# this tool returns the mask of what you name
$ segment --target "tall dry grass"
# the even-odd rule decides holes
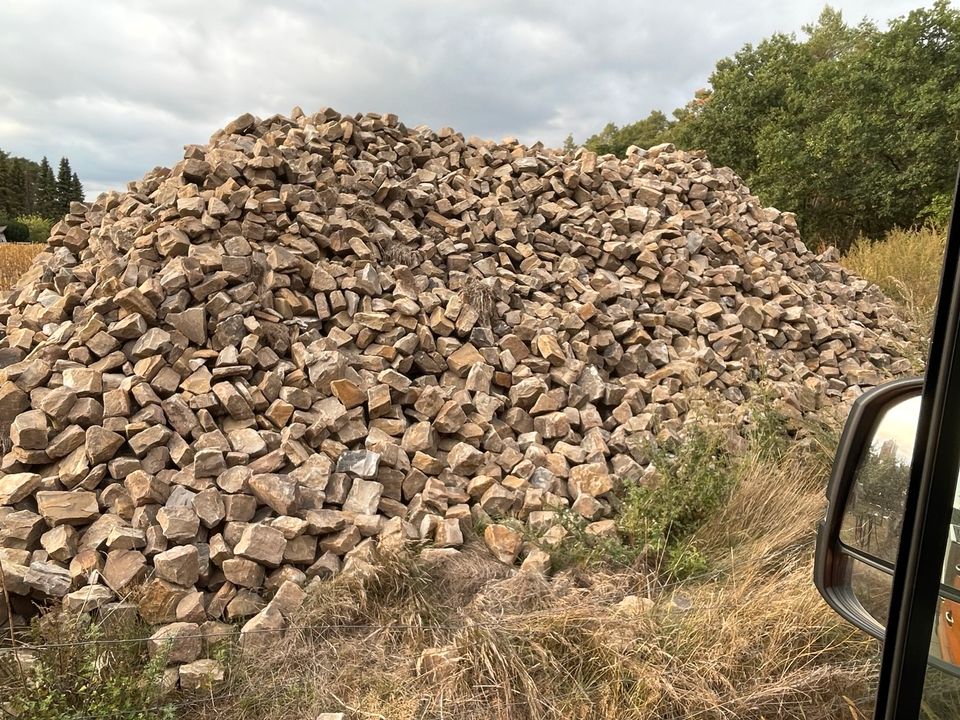
[[[756,453],[737,463],[736,486],[723,508],[698,530],[694,540],[710,562],[710,575],[667,584],[642,563],[627,567],[575,568],[548,578],[507,569],[474,545],[454,559],[441,560],[403,550],[385,553],[374,566],[338,577],[314,590],[296,623],[324,629],[293,630],[275,649],[235,661],[226,698],[193,715],[209,720],[249,720],[282,717],[312,717],[321,712],[343,711],[351,718],[545,720],[573,718],[755,720],[763,718],[866,718],[870,678],[875,673],[876,643],[843,622],[821,601],[812,584],[813,522],[822,515],[824,455],[797,446],[779,457]],[[424,650],[433,660],[419,663]]]
[[[946,234],[944,229],[931,226],[910,230],[894,230],[878,241],[859,239],[844,256],[842,263],[860,276],[877,284],[886,295],[901,305],[907,318],[925,329],[931,326],[935,301],[938,293]]]
[[[10,289],[30,265],[33,260],[46,246],[45,244],[25,244],[3,243],[0,247],[0,291]]]

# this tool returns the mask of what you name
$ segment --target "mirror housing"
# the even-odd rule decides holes
[[[923,385],[923,378],[912,378],[887,383],[867,391],[853,403],[840,440],[826,492],[828,502],[825,518],[818,525],[817,531],[814,576],[815,585],[827,604],[846,620],[863,631],[880,640],[884,638],[885,628],[861,603],[854,590],[852,580],[855,563],[859,562],[892,577],[893,568],[865,557],[855,555],[843,545],[840,536],[845,514],[860,465],[870,447],[878,423],[887,411],[906,399],[920,396]]]

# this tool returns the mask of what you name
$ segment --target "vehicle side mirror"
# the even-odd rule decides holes
[[[828,506],[825,518],[818,527],[814,582],[827,603],[846,620],[878,639],[884,638],[894,569],[900,538],[923,382],[921,378],[888,383],[866,392],[854,403],[843,431],[827,489]]]
[[[842,434],[827,491],[828,505],[825,518],[818,526],[814,582],[826,602],[847,621],[876,638],[884,640],[889,610],[894,569],[899,549],[907,491],[911,481],[911,465],[921,403],[922,378],[890,382],[866,392],[854,403]],[[949,675],[960,678],[960,491],[954,501],[953,518],[944,554],[938,604],[928,662]]]

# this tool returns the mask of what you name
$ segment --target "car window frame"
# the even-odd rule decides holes
[[[960,192],[960,176],[958,172],[922,394],[909,486],[906,495],[902,533],[894,569],[890,606],[885,634],[874,717],[879,720],[915,720],[920,714],[932,635],[938,607],[943,561],[953,510],[954,497],[960,463],[960,298],[960,210],[957,203]]]

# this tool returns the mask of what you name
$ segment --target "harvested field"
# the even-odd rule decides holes
[[[6,243],[0,245],[0,290],[9,289],[30,265],[34,258],[38,254],[46,247],[42,244],[20,244]]]

